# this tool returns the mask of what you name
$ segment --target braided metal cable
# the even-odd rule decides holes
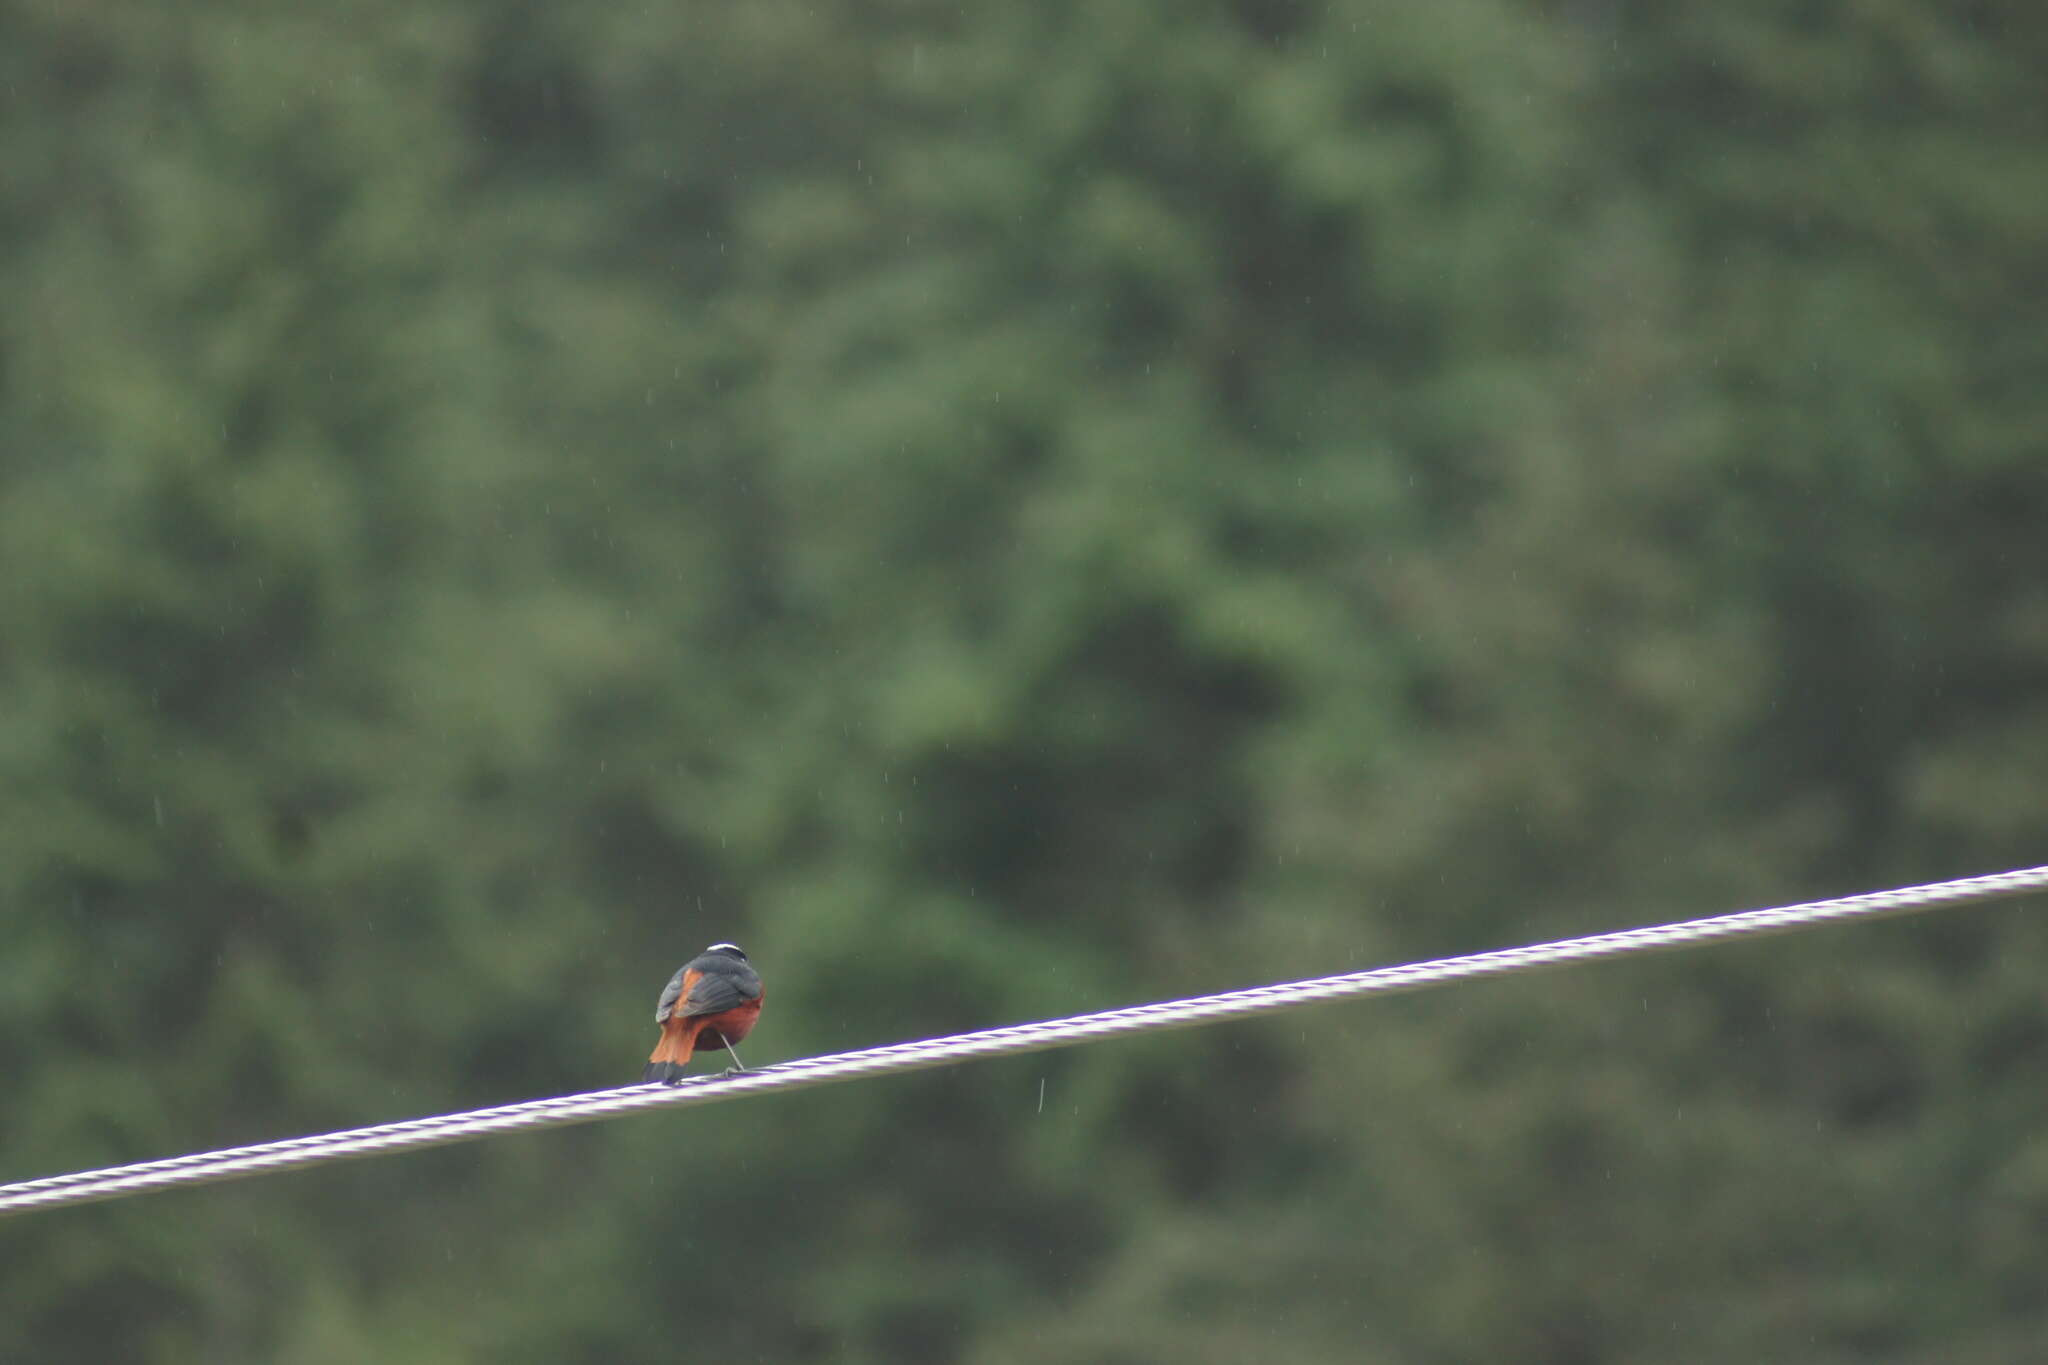
[[[699,1077],[677,1086],[642,1084],[33,1180],[0,1186],[0,1218],[45,1208],[107,1200],[177,1186],[203,1184],[404,1150],[457,1143],[492,1134],[585,1123],[642,1110],[700,1105],[757,1094],[943,1066],[966,1060],[1052,1049],[1138,1032],[1186,1027],[1346,999],[1402,992],[1595,960],[1890,916],[2048,891],[2048,866],[1669,924],[1171,1001],[787,1062],[745,1073]]]

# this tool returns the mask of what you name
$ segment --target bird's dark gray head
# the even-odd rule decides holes
[[[743,962],[748,961],[747,954],[735,944],[727,943],[718,943],[710,946],[705,950],[704,955],[715,955],[728,956]]]

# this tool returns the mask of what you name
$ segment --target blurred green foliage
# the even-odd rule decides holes
[[[1699,6],[1452,3],[498,5],[115,8],[15,0],[0,24],[0,1152],[13,1179],[636,1079],[661,981],[708,940],[745,942],[770,985],[751,1061],[2038,861],[2048,782],[2048,315],[2048,10],[1907,0]],[[2015,907],[1574,973],[25,1218],[0,1227],[0,1358],[30,1360],[1618,1361],[2011,1362],[2046,1338],[2042,927]]]

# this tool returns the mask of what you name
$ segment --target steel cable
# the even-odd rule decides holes
[[[1995,900],[2048,890],[2048,866],[1759,910],[1107,1011],[793,1061],[739,1074],[709,1075],[674,1086],[642,1084],[0,1185],[0,1217],[411,1149],[456,1143],[492,1134],[585,1123],[642,1110],[699,1105],[758,1094],[942,1066],[966,1060],[1052,1049],[1138,1032],[1186,1027],[1346,999],[1402,992],[1644,952],[1667,951],[1709,943]]]

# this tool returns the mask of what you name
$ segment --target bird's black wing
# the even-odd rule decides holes
[[[659,997],[655,1019],[656,1024],[666,1024],[671,1017],[678,1002],[693,983],[689,978],[694,967],[687,965],[677,971],[668,983]]]
[[[695,972],[695,980],[690,983],[679,1007],[686,1016],[716,1014],[760,998],[763,989],[759,976],[746,964],[721,956],[698,959],[685,969],[684,976]]]

